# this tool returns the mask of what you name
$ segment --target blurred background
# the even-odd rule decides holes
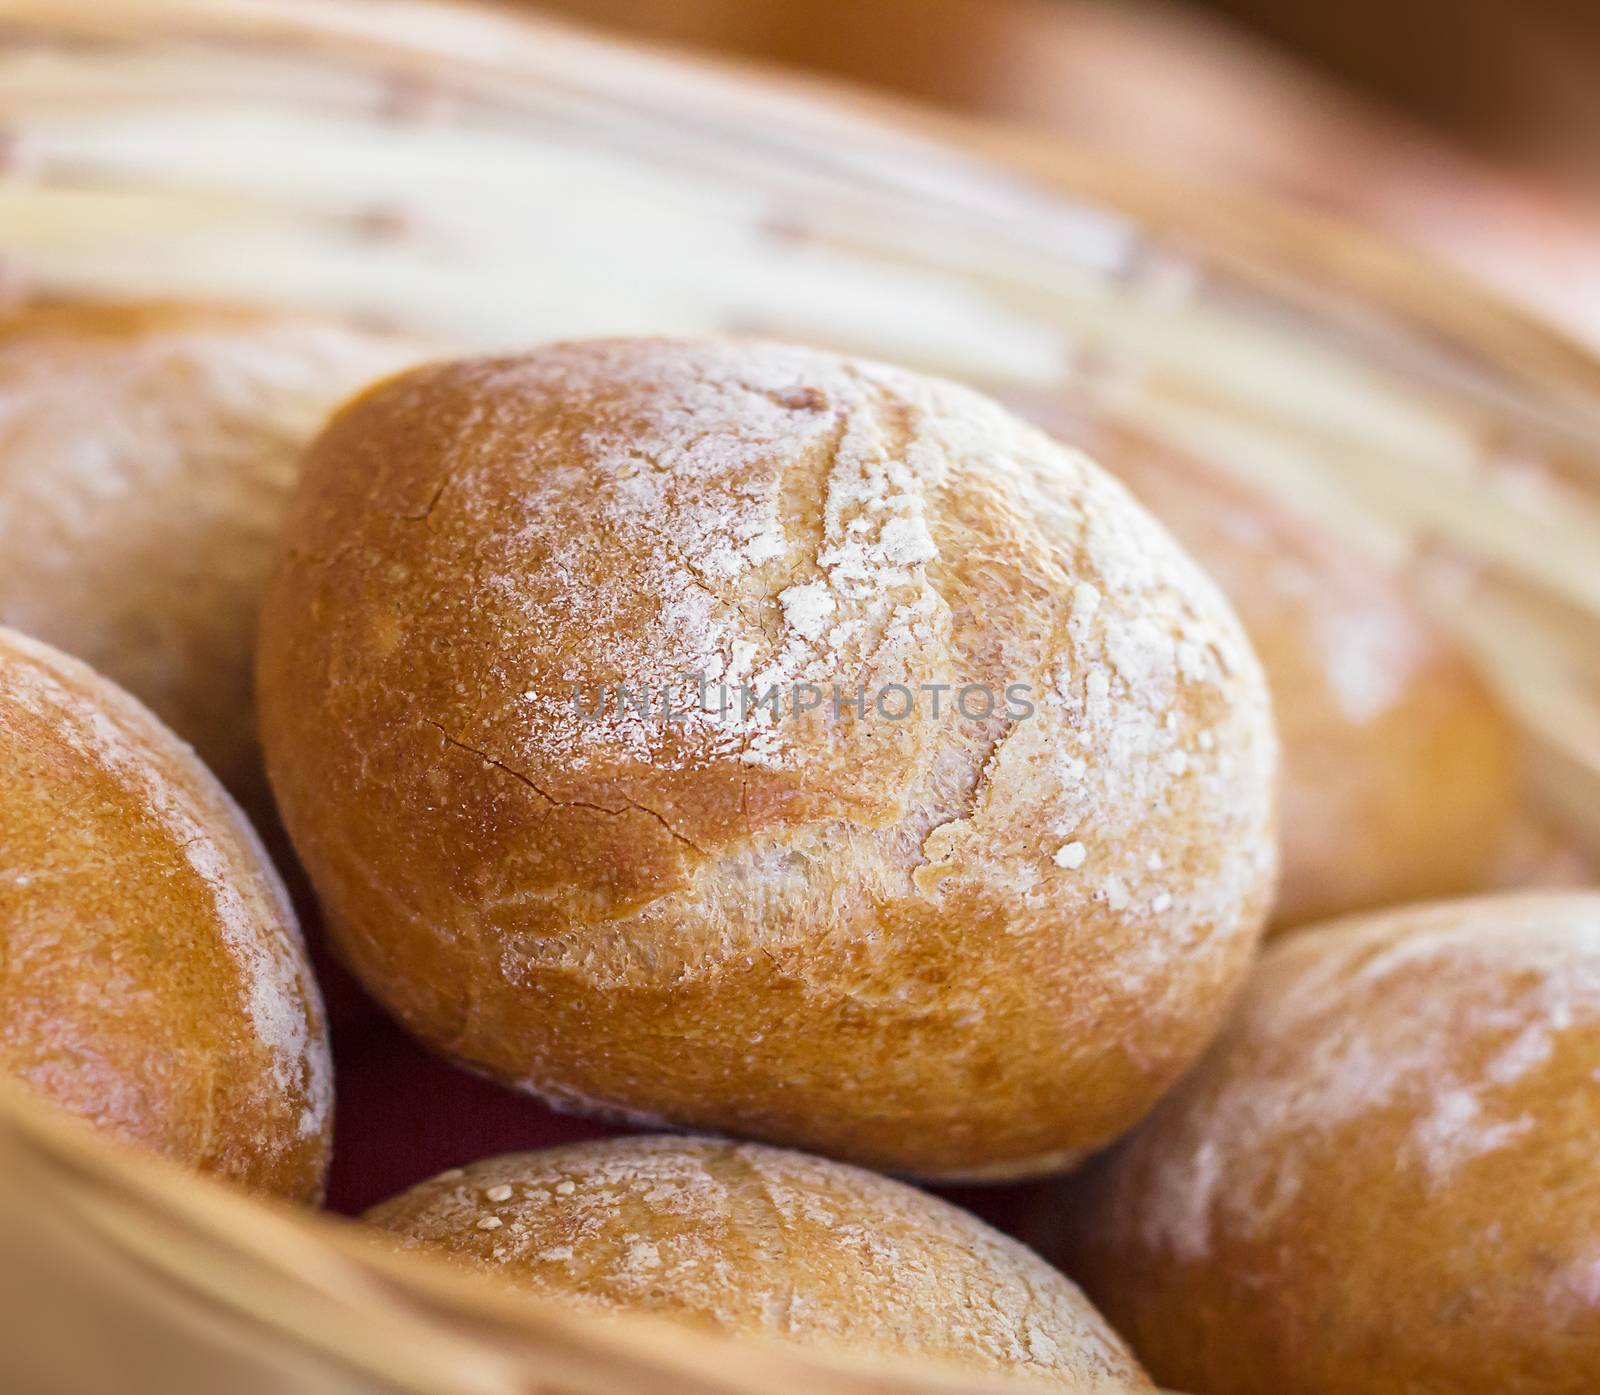
[[[1139,0],[537,0],[537,8],[624,35],[710,51],[865,84],[935,106],[1044,131],[1192,180],[1268,192],[1357,221],[1466,270],[1590,342],[1600,346],[1600,2],[1581,0],[1204,0],[1152,4]]]

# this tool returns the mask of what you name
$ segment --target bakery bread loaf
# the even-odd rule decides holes
[[[644,1312],[702,1329],[800,1343],[854,1356],[922,1359],[969,1372],[1011,1376],[1063,1393],[1154,1391],[1123,1343],[1071,1283],[1026,1248],[948,1203],[863,1170],[785,1150],[688,1138],[642,1137],[491,1158],[422,1183],[369,1212],[367,1219],[397,1237],[405,1248],[435,1252],[466,1268],[499,1275],[528,1293],[597,1313]]]
[[[1389,904],[1477,891],[1494,886],[1512,815],[1523,799],[1512,721],[1460,650],[1380,569],[1265,495],[1208,466],[1124,428],[1083,420],[1066,437],[1084,445],[1166,524],[1233,602],[1269,677],[1282,745],[1282,874],[1274,921],[1280,928]]]
[[[1274,738],[1263,675],[1225,601],[1162,530],[1100,470],[972,392],[882,366],[775,345],[608,340],[425,368],[383,384],[340,412],[310,450],[263,615],[259,676],[264,741],[282,810],[344,956],[400,1021],[440,1051],[562,1107],[751,1136],[917,1175],[996,1177],[1059,1168],[1131,1127],[1204,1047],[1248,968],[1274,880]]]
[[[0,629],[0,1070],[46,1099],[121,1140],[211,1174],[293,1198],[320,1197],[331,1144],[331,1071],[321,1005],[284,889],[243,816],[194,754],[137,702],[82,664],[14,632]]]
[[[1514,894],[1392,910],[1293,934],[1270,946],[1239,1013],[1209,1056],[1137,1133],[1097,1165],[1067,1213],[1083,1225],[1069,1266],[1162,1382],[1208,1395],[1395,1395],[1421,1391],[1469,1395],[1584,1395],[1600,1387],[1600,1175],[1594,1167],[1600,1100],[1600,892]]]
[[[358,387],[421,357],[416,346],[397,339],[293,314],[164,304],[38,306],[0,316],[0,621],[74,654],[132,692],[195,747],[215,773],[258,814],[265,805],[250,689],[255,615],[282,509],[304,445],[336,403]]]

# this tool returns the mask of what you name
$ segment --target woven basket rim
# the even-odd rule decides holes
[[[398,1252],[354,1220],[259,1196],[123,1146],[34,1098],[13,1082],[0,1080],[0,1151],[10,1184],[46,1182],[56,1200],[70,1191],[73,1215],[105,1245],[132,1247],[165,1283],[207,1287],[208,1297],[255,1321],[264,1318],[249,1301],[270,1289],[300,1288],[300,1315],[322,1305],[342,1321],[382,1323],[384,1342],[398,1344],[381,1359],[360,1326],[282,1330],[336,1365],[365,1370],[422,1395],[525,1389],[524,1382],[549,1381],[553,1390],[616,1395],[645,1388],[687,1395],[737,1395],[756,1390],[779,1395],[1020,1395],[1038,1385],[892,1360],[867,1361],[771,1340],[701,1331],[645,1314],[593,1315],[515,1291],[422,1252]],[[475,1356],[485,1368],[459,1384],[443,1384],[453,1363],[469,1364]],[[264,1321],[282,1325],[283,1311],[273,1308]]]
[[[254,38],[264,43],[301,43],[310,51],[384,51],[398,63],[473,65],[484,75],[517,76],[527,51],[514,44],[497,51],[494,40],[513,35],[561,47],[563,63],[586,57],[622,58],[638,73],[694,83],[716,108],[751,110],[808,125],[913,141],[919,149],[989,165],[1070,201],[1097,203],[1220,262],[1231,272],[1330,313],[1338,297],[1351,293],[1419,332],[1486,355],[1496,368],[1532,395],[1592,415],[1600,434],[1600,346],[1592,346],[1468,274],[1327,209],[1297,206],[1281,198],[1192,178],[1098,151],[1056,133],[999,118],[952,112],[926,101],[772,63],[710,53],[672,42],[603,33],[568,18],[520,9],[513,0],[96,0],[92,6],[62,7],[58,0],[0,0],[0,22],[17,29],[107,41],[161,26],[186,39]],[[449,17],[479,25],[478,41],[436,54],[423,45]]]

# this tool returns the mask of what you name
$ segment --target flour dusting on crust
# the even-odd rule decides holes
[[[1046,835],[1023,866],[993,861],[993,874],[1034,899],[1068,894],[1150,922],[1140,955],[1119,965],[1131,984],[1157,973],[1209,927],[1231,923],[1249,892],[1272,876],[1271,773],[1275,760],[1259,666],[1220,593],[1122,489],[1088,462],[970,390],[889,367],[779,346],[624,341],[569,346],[525,359],[465,366],[483,402],[564,393],[594,418],[565,449],[572,465],[541,469],[523,494],[512,556],[537,555],[539,571],[491,567],[483,581],[529,637],[592,634],[595,647],[556,684],[528,688],[513,760],[518,769],[576,774],[633,762],[659,773],[723,759],[782,773],[815,764],[814,730],[732,697],[741,684],[757,695],[807,682],[851,695],[967,678],[954,651],[957,625],[1039,625],[1035,616],[955,616],[942,577],[965,558],[941,555],[937,535],[963,547],[968,496],[1017,517],[1008,526],[1030,551],[994,560],[997,572],[1034,569],[1060,587],[1071,616],[1061,632],[1014,639],[1003,654],[1012,670],[988,679],[1025,684],[1045,718],[1004,732],[990,750],[962,752],[910,722],[903,729],[904,777],[891,797],[917,819],[938,759],[979,763],[961,781],[983,787],[1048,762]],[[449,481],[450,505],[492,536],[503,529],[472,462]],[[1203,823],[1216,857],[1150,858],[1148,828]],[[923,846],[931,862],[950,861],[972,825],[934,809],[930,821],[947,826]],[[600,696],[608,680],[638,694],[664,694],[681,721]],[[576,488],[599,523],[592,542],[573,543],[565,514]],[[645,627],[621,619],[641,593],[655,599],[657,621]],[[1056,850],[1081,840],[1082,862],[1057,862]],[[555,454],[557,442],[529,441],[529,452]],[[621,576],[616,552],[635,561]],[[686,675],[710,684],[710,699]]]
[[[494,1270],[529,1291],[599,1311],[651,1311],[701,1326],[862,1352],[937,1359],[973,1370],[1010,1373],[1094,1393],[1150,1390],[1124,1345],[1071,1283],[1028,1250],[953,1206],[875,1174],[785,1150],[704,1140],[656,1137],[580,1145],[490,1159],[424,1183],[368,1215],[411,1247],[434,1248]]]
[[[1238,1021],[1162,1138],[1150,1185],[1147,1239],[1187,1260],[1206,1256],[1218,1231],[1247,1237],[1264,1235],[1311,1181],[1341,1131],[1398,1110],[1409,1122],[1398,1166],[1414,1170],[1429,1188],[1447,1188],[1466,1166],[1532,1135],[1540,1122],[1517,1104],[1513,1088],[1550,1061],[1566,1033],[1593,1035],[1600,1022],[1600,898],[1532,894],[1379,913],[1310,931],[1273,947]]]

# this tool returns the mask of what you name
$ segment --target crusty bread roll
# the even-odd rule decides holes
[[[749,1135],[913,1174],[993,1177],[1059,1167],[1128,1129],[1203,1048],[1247,969],[1272,887],[1274,737],[1261,671],[1224,600],[1159,527],[1098,469],[969,391],[880,366],[774,345],[609,340],[423,369],[376,388],[339,414],[311,449],[263,614],[259,683],[269,768],[288,824],[348,961],[405,1025],[443,1052],[564,1107]],[[737,683],[780,694],[781,714],[739,702]]]
[[[1209,1056],[1133,1137],[1096,1167],[1070,1211],[1085,1227],[1070,1267],[1164,1383],[1209,1395],[1393,1395],[1422,1391],[1469,1395],[1587,1395],[1600,1387],[1600,1170],[1600,893],[1519,893],[1376,913],[1291,935],[1269,948],[1240,1012]]]
[[[128,304],[97,306],[40,306],[0,316],[0,621],[70,652],[131,691],[196,748],[222,781],[259,813],[265,793],[256,744],[250,677],[255,615],[281,514],[302,447],[337,402],[362,385],[422,356],[407,342],[310,318],[195,306]]]
[[[1282,876],[1274,922],[1282,928],[1356,910],[1485,889],[1494,886],[1512,814],[1523,800],[1513,724],[1459,648],[1372,564],[1260,492],[1127,429],[1083,419],[1064,434],[1090,451],[1167,525],[1233,601],[1268,675],[1282,743]]]
[[[1124,1344],[1073,1285],[1028,1249],[950,1204],[870,1172],[786,1150],[697,1139],[645,1137],[563,1147],[490,1159],[422,1183],[370,1211],[366,1219],[401,1238],[405,1248],[425,1248],[472,1269],[496,1273],[529,1293],[598,1313],[641,1312],[704,1329],[801,1343],[859,1356],[923,1359],[970,1371],[1018,1377],[1064,1393],[1153,1391]]]
[[[220,786],[189,750],[136,701],[82,664],[13,631],[0,629],[0,1069],[36,1093],[121,1140],[206,1172],[291,1198],[320,1197],[331,1139],[331,1072],[322,1009],[291,907],[253,832]]]

